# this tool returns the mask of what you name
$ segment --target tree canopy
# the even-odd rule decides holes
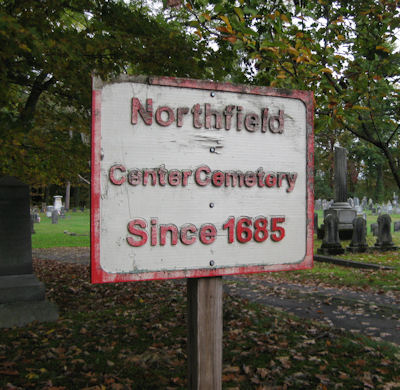
[[[162,15],[156,15],[139,1],[128,3],[123,1],[91,0],[9,0],[0,2],[0,87],[2,91],[0,98],[0,173],[18,176],[32,184],[73,182],[89,171],[90,147],[88,143],[82,142],[90,131],[91,77],[94,72],[104,79],[125,73],[219,79],[231,71],[232,64],[225,62],[221,51],[217,53],[204,42],[198,42],[175,21],[164,19]]]
[[[400,24],[398,0],[319,0],[315,2],[304,0],[276,0],[269,2],[258,0],[180,0],[165,0],[164,9],[149,9],[145,1],[99,0],[9,0],[0,2],[0,88],[0,173],[19,176],[31,184],[74,182],[78,176],[89,172],[89,145],[86,141],[90,132],[91,75],[95,72],[105,79],[124,73],[202,78],[255,84],[281,88],[314,90],[315,96],[316,166],[325,176],[331,176],[333,149],[336,144],[349,148],[351,176],[355,184],[358,177],[378,175],[381,171],[386,181],[388,171],[400,189],[399,117],[400,113],[400,53],[396,45]]]
[[[209,4],[203,0],[185,2],[188,15],[194,15],[192,25],[206,39],[226,40],[241,53],[248,80],[253,83],[281,88],[311,89],[315,92],[316,124],[316,142],[329,150],[335,143],[367,145],[378,152],[387,164],[398,187],[400,188],[399,118],[400,112],[400,54],[396,45],[400,22],[400,11],[397,0],[337,0],[333,1],[319,0],[314,2],[303,0],[265,2],[260,0],[241,0],[236,2],[214,1]]]

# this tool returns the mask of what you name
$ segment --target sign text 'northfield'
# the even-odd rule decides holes
[[[183,127],[186,119],[191,116],[194,128],[201,129],[201,128],[210,129],[212,128],[229,130],[233,128],[240,132],[243,128],[250,132],[260,131],[265,134],[268,130],[272,133],[281,134],[284,130],[284,110],[278,110],[278,115],[271,115],[268,108],[263,108],[260,114],[253,112],[244,112],[243,106],[235,105],[228,105],[222,110],[215,109],[208,103],[201,105],[198,103],[193,105],[191,109],[188,107],[179,107],[175,109],[165,105],[158,107],[153,114],[153,98],[146,99],[145,107],[138,98],[134,97],[132,100],[132,124],[137,125],[139,115],[145,124],[149,126],[153,125],[153,115],[157,124],[164,127],[169,126],[176,121],[176,127]]]

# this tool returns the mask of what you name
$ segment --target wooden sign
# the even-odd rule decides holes
[[[156,279],[217,276],[232,274],[311,268],[313,252],[313,98],[310,92],[281,90],[184,79],[154,78],[125,78],[106,84],[95,78],[93,88],[92,162],[92,281],[98,283]]]

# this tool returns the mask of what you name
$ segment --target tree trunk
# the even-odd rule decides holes
[[[392,154],[390,150],[387,146],[383,145],[381,148],[389,164],[389,166],[393,175],[393,176],[398,187],[400,190],[400,176],[399,169],[396,165],[396,163]]]
[[[70,194],[71,184],[68,180],[66,187],[65,204],[65,209],[68,210],[70,209]]]
[[[378,162],[376,176],[375,196],[375,200],[379,203],[383,201],[384,195],[383,173],[383,164]]]

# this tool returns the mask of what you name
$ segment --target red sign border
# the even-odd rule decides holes
[[[313,175],[314,165],[314,132],[313,125],[314,117],[313,92],[309,91],[276,89],[267,87],[240,85],[201,80],[187,79],[168,77],[125,77],[114,82],[128,82],[145,83],[149,85],[208,90],[213,91],[219,91],[297,99],[302,101],[306,108],[307,156],[307,189],[306,193],[307,203],[306,253],[302,261],[297,263],[285,264],[246,266],[206,269],[146,272],[142,273],[108,273],[101,268],[100,261],[100,195],[101,125],[101,101],[102,83],[99,87],[97,78],[93,80],[92,97],[92,133],[91,168],[91,283],[109,283],[152,280],[207,277],[268,272],[310,269],[313,264],[314,204],[314,179]]]

